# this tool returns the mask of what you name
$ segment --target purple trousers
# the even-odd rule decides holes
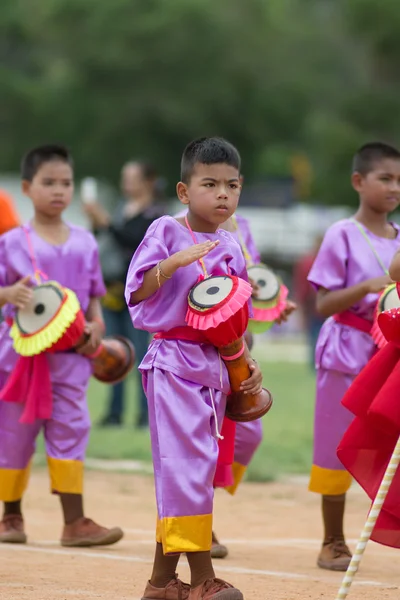
[[[51,365],[51,371],[53,402],[53,413],[49,420],[38,420],[32,424],[19,423],[23,410],[23,404],[0,401],[0,500],[9,502],[21,499],[25,491],[27,485],[31,460],[35,451],[36,437],[43,430],[52,491],[56,493],[71,493],[80,494],[83,490],[83,464],[90,431],[90,418],[86,398],[88,384],[91,374],[91,367],[89,359],[73,354],[63,354],[50,361]],[[0,371],[0,388],[4,386],[8,374]]]

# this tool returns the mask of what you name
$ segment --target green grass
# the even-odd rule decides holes
[[[255,481],[267,481],[275,479],[279,474],[300,474],[308,472],[311,462],[312,430],[315,379],[307,364],[285,363],[266,363],[258,356],[264,375],[264,384],[273,394],[274,404],[270,412],[263,418],[264,439],[248,470],[248,479]],[[134,376],[128,379],[127,408],[124,427],[99,428],[96,424],[106,410],[108,387],[92,379],[89,390],[89,405],[93,423],[87,456],[92,458],[111,459],[123,459],[151,461],[150,443],[148,430],[139,430],[134,427],[136,408],[136,398]],[[41,439],[38,452],[43,452],[43,443]]]
[[[263,419],[264,438],[249,467],[247,476],[249,480],[258,481],[264,481],[271,480],[282,474],[303,474],[308,472],[311,465],[312,451],[313,413],[315,389],[315,378],[307,364],[283,363],[268,363],[261,363],[264,376],[264,386],[270,390],[274,398],[274,403],[270,411]]]

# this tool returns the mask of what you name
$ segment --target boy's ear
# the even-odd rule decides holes
[[[189,200],[188,191],[187,185],[182,182],[179,182],[176,187],[177,196],[182,204],[187,205],[189,204]]]
[[[26,180],[22,180],[21,187],[21,189],[24,195],[29,195],[30,188],[31,184],[32,183]]]
[[[351,183],[353,188],[356,192],[360,193],[362,189],[363,180],[363,176],[358,172],[354,172],[351,177]]]

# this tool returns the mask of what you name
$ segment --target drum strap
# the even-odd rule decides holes
[[[193,240],[194,244],[198,244],[198,242],[194,233],[188,221],[187,214],[185,217],[185,221],[187,228],[188,229]],[[202,268],[203,272],[205,278],[208,278],[208,275],[205,263],[203,258],[200,258],[198,261],[200,264]]]
[[[356,219],[353,218],[349,220],[352,221],[356,226],[366,241],[371,250],[382,269],[385,274],[387,275],[389,274],[388,270],[381,259],[379,255],[368,236],[364,228],[363,227]]]
[[[247,266],[247,267],[252,266],[253,262],[250,254],[246,244],[245,242],[235,215],[234,213],[231,218],[235,229],[237,232],[239,241]]]
[[[38,268],[34,250],[31,237],[28,228],[25,226],[21,226],[26,236],[28,248],[29,255],[34,271],[34,276],[38,283],[41,283],[41,278],[47,280],[48,278],[46,274]]]

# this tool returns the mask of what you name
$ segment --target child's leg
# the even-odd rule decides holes
[[[71,354],[62,354],[63,361],[60,366],[60,356],[56,357],[57,377],[60,381],[63,374],[65,381],[61,384],[53,383],[53,417],[45,423],[44,430],[47,456],[52,492],[60,495],[65,525],[62,540],[62,545],[75,546],[83,546],[104,545],[114,543],[123,537],[120,528],[107,529],[98,525],[89,519],[84,519],[83,498],[83,474],[85,454],[90,432],[90,419],[86,397],[86,392],[91,370],[89,361],[82,356]]]
[[[215,437],[215,427],[209,389],[179,378],[170,372],[155,369],[147,374],[145,383],[149,406],[150,426],[157,504],[159,519],[157,532],[158,541],[162,542],[165,554],[199,551],[209,551],[211,546],[212,513],[213,509],[213,479],[217,461],[218,447]],[[220,393],[215,391],[215,401],[217,405],[225,402]]]
[[[24,408],[21,403],[11,403],[0,401],[0,499],[4,504],[3,518],[0,524],[0,542],[26,543],[21,508],[21,500],[27,485],[29,477],[31,459],[35,449],[35,441],[41,426],[42,422],[38,421],[33,424],[23,424],[19,422]]]
[[[206,388],[180,378],[168,372],[155,368],[145,376],[145,388],[149,405],[150,428],[158,513],[157,542],[163,545],[163,555],[156,553],[155,570],[163,570],[166,578],[171,565],[167,565],[168,554],[185,552],[190,566],[192,591],[196,598],[203,598],[203,586],[215,579],[210,553],[212,535],[213,481],[217,462],[218,446],[215,436],[216,426],[210,390]],[[225,398],[220,392],[212,391],[219,427],[225,408]],[[234,588],[223,582],[211,584],[217,587],[221,600],[227,598],[225,590]]]
[[[317,389],[314,431],[314,456],[309,489],[322,495],[322,512],[324,527],[324,538],[323,547],[318,560],[319,566],[330,570],[346,570],[351,558],[351,554],[344,542],[344,531],[343,527],[345,504],[345,495],[351,484],[351,477],[337,458],[336,451],[340,441],[353,418],[352,414],[341,405],[341,400],[354,378],[352,375],[321,369],[317,370]]]
[[[258,419],[254,421],[243,423],[237,423],[236,427],[234,465],[232,466],[234,479],[234,484],[226,489],[230,493],[233,495],[236,491],[242,480],[246,470],[263,439],[263,433],[262,420]]]
[[[232,469],[234,482],[233,485],[225,488],[232,496],[236,491],[242,480],[246,470],[262,440],[263,434],[262,421],[259,419],[245,423],[236,423],[234,464],[233,462]],[[225,558],[228,554],[228,549],[225,545],[220,543],[215,533],[213,531],[211,554],[212,558]]]

